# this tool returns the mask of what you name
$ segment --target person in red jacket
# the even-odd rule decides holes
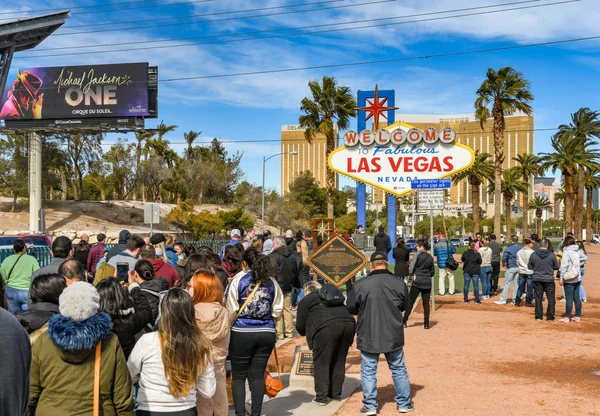
[[[162,259],[162,255],[157,257],[156,249],[151,245],[144,245],[139,252],[139,258],[141,259],[148,260],[152,265],[156,275],[155,278],[156,279],[163,277],[167,280],[169,284],[169,288],[173,287],[175,283],[179,278],[179,275],[174,267]]]
[[[104,257],[105,251],[105,234],[101,233],[97,235],[97,244],[91,247],[87,257],[87,264],[85,265],[87,270],[90,275],[94,276],[96,271],[96,267],[99,261]]]

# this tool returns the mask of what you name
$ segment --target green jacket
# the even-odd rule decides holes
[[[363,250],[366,248],[367,244],[367,234],[363,232],[364,233],[355,232],[353,237],[355,246],[358,250]]]
[[[5,259],[0,266],[0,272],[8,287],[21,290],[29,290],[32,274],[40,268],[38,262],[34,257],[27,254],[20,255],[18,254],[13,254]],[[13,265],[15,266],[13,270]]]
[[[103,312],[81,322],[75,322],[62,315],[54,315],[48,323],[48,332],[41,335],[33,344],[30,384],[29,415],[50,416],[88,416],[92,414],[93,404],[95,345],[102,339],[100,374],[101,415],[106,416],[126,415],[133,416],[133,392],[131,379],[127,368],[126,361],[117,336],[110,332],[110,318]]]

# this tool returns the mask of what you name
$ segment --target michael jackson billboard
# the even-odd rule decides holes
[[[7,120],[62,119],[84,118],[148,116],[148,63],[133,63],[126,64],[71,66],[19,69],[15,75],[9,76],[4,95],[1,100],[0,119]]]

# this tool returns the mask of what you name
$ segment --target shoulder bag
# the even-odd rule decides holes
[[[449,242],[447,242],[447,254],[446,267],[449,269],[453,271],[457,270],[459,266],[457,261],[454,258],[449,249]]]
[[[579,268],[573,267],[573,264],[570,264],[568,269],[567,270],[562,276],[562,280],[567,283],[572,282],[578,279],[580,275],[580,270],[577,269]],[[570,257],[569,260],[570,262]]]
[[[95,352],[94,375],[93,405],[93,416],[100,416],[100,372],[101,354],[101,350],[102,340],[100,340],[96,346]]]

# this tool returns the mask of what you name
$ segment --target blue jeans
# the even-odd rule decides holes
[[[29,290],[24,290],[16,289],[6,286],[6,295],[8,302],[8,311],[14,314],[18,311],[24,311],[28,309]]]
[[[505,271],[505,279],[504,288],[499,300],[506,303],[508,296],[509,292],[511,283],[513,283],[513,303],[516,299],[518,290],[518,283],[519,271],[518,267],[513,267],[515,268],[510,268]]]
[[[464,273],[464,301],[468,303],[468,296],[471,280],[473,281],[473,285],[475,298],[475,301],[478,302],[480,301],[479,288],[479,275],[471,275],[467,273]]]
[[[576,283],[565,283],[564,287],[566,302],[566,311],[565,315],[568,319],[572,317],[572,311],[573,303],[575,303],[575,317],[581,317],[582,303],[580,297],[580,292],[581,281]]]
[[[291,302],[293,307],[296,307],[298,303],[302,300],[304,296],[304,292],[302,288],[292,288],[292,298]]]
[[[398,350],[384,354],[391,372],[394,385],[396,392],[395,400],[398,407],[407,407],[410,403],[410,386],[408,374],[405,366],[403,348]],[[361,352],[362,361],[361,364],[361,382],[363,390],[363,405],[370,410],[378,410],[377,397],[377,368],[380,354]]]
[[[520,274],[519,277],[519,283],[516,301],[515,302],[516,305],[520,305],[522,295],[526,292],[526,305],[533,305],[533,284],[532,275]],[[527,286],[525,290],[525,285]]]
[[[482,284],[482,295],[484,296],[488,296],[490,295],[491,287],[491,279],[493,270],[492,266],[485,266],[480,268],[480,276]]]
[[[582,282],[581,280],[580,291],[580,299],[583,301],[587,301],[587,296]],[[581,276],[582,281],[585,273],[585,269],[582,267],[580,270]]]

